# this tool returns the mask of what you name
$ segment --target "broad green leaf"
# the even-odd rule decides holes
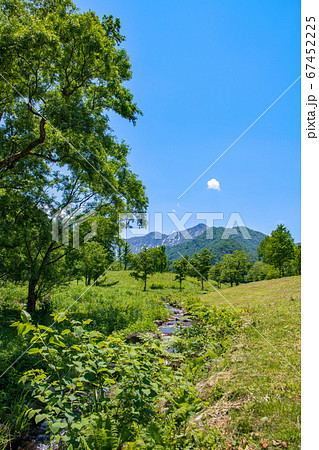
[[[41,349],[36,347],[31,348],[28,352],[28,354],[32,354],[41,353]]]
[[[35,423],[37,424],[42,421],[47,419],[48,415],[47,417],[47,414],[38,414],[35,419]]]

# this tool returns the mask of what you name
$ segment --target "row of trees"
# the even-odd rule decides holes
[[[166,271],[172,269],[175,274],[175,280],[179,282],[180,290],[183,282],[188,275],[201,282],[201,288],[204,289],[204,281],[214,280],[219,288],[222,283],[230,283],[231,287],[242,282],[246,282],[277,278],[284,275],[298,275],[301,271],[301,247],[295,245],[289,232],[283,225],[279,225],[274,231],[261,242],[258,250],[259,260],[252,265],[247,254],[243,251],[237,250],[230,254],[225,254],[221,260],[212,265],[213,260],[217,257],[207,249],[197,252],[191,259],[186,255],[177,260],[170,266],[166,253],[166,246],[147,249],[145,246],[139,254],[133,255],[128,242],[119,241],[117,268],[126,270],[130,268],[132,276],[143,281],[145,291],[147,286],[147,280],[153,273]],[[68,268],[67,273],[69,278],[84,279],[87,285],[96,280],[103,273],[109,265],[114,265],[114,256],[101,241],[89,241],[81,247],[79,252],[74,252],[67,256],[66,263]]]
[[[212,279],[217,282],[219,288],[222,282],[229,282],[233,288],[234,282],[237,286],[240,281],[245,281],[244,278],[250,265],[250,263],[247,254],[243,251],[236,250],[234,253],[224,255],[221,261],[215,264],[211,269],[210,274]]]
[[[131,275],[136,279],[141,279],[144,283],[144,290],[146,290],[147,282],[148,277],[157,272],[162,272],[169,269],[169,262],[166,255],[166,250],[165,246],[147,249],[145,245],[142,251],[135,255],[131,255],[130,258],[129,267],[131,271]],[[202,283],[202,289],[204,280],[208,278],[209,271],[211,267],[211,262],[214,257],[210,251],[205,249],[200,253],[195,253],[193,258],[189,259],[187,255],[181,259],[174,262],[172,268],[175,273],[175,279],[179,281],[180,289],[182,288],[182,282],[188,274],[199,279]]]
[[[281,223],[270,235],[265,237],[258,249],[258,261],[252,264],[247,254],[243,251],[237,250],[230,254],[225,254],[221,260],[212,265],[212,260],[217,257],[206,248],[199,252],[195,253],[192,259],[186,255],[174,261],[172,269],[175,274],[175,280],[179,282],[179,286],[181,291],[183,282],[188,275],[201,281],[201,288],[204,289],[204,282],[211,278],[220,287],[223,282],[230,283],[231,287],[242,282],[259,281],[265,279],[278,278],[284,276],[297,275],[301,274],[301,247],[294,244],[291,234]],[[161,247],[148,249],[144,247],[142,251],[136,255],[130,255],[129,267],[132,271],[131,275],[138,279],[143,279],[145,291],[148,277],[156,272],[167,270],[169,266],[165,251],[165,246]]]

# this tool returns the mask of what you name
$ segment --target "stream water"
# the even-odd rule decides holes
[[[167,341],[171,339],[172,335],[181,327],[187,327],[192,325],[192,320],[187,317],[187,312],[182,309],[166,304],[166,308],[170,311],[170,316],[169,320],[161,324],[158,328],[161,333],[162,339]],[[169,346],[168,351],[175,352],[175,348]]]
[[[49,441],[49,435],[47,434],[48,426],[46,422],[43,422],[29,429],[29,431],[19,442],[15,443],[11,446],[12,450],[58,450],[58,445],[56,442],[55,444]]]

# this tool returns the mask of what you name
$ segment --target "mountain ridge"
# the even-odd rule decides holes
[[[151,232],[144,236],[133,237],[126,240],[135,255],[142,249],[144,245],[148,248],[158,247],[162,245],[166,245],[166,252],[169,259],[172,260],[178,259],[183,255],[193,256],[195,252],[199,252],[204,248],[208,248],[216,257],[215,261],[221,259],[224,254],[232,253],[236,250],[242,250],[246,252],[250,258],[252,262],[257,260],[257,249],[260,243],[265,237],[264,233],[249,228],[237,227],[230,228],[220,227],[212,227],[208,228],[205,224],[201,223],[186,230],[171,233],[168,235],[155,232]],[[249,239],[245,238],[247,230],[249,234]],[[190,235],[192,239],[186,239]]]
[[[142,249],[144,245],[148,248],[158,247],[162,245],[166,245],[168,247],[174,246],[180,244],[188,239],[184,236],[188,233],[194,238],[200,235],[207,230],[207,226],[203,222],[193,227],[178,232],[174,231],[168,235],[157,232],[151,232],[144,236],[138,236],[129,238],[125,240],[130,246],[134,254],[138,253]]]

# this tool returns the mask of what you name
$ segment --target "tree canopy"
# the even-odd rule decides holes
[[[148,277],[156,272],[156,255],[152,248],[148,249],[144,246],[143,250],[137,254],[132,256],[130,263],[130,267],[132,270],[131,275],[136,279],[142,279],[144,283],[144,291],[146,290],[147,282]]]
[[[182,288],[182,281],[185,280],[187,274],[188,274],[190,266],[188,260],[188,256],[186,255],[179,260],[175,260],[173,264],[173,268],[175,275],[175,280],[179,281],[180,289],[181,292]]]
[[[132,73],[128,55],[121,45],[125,38],[120,32],[120,20],[106,15],[101,20],[93,11],[82,13],[68,0],[9,0],[1,4],[0,19],[0,203],[9,214],[0,216],[2,236],[0,252],[6,256],[6,263],[0,265],[1,275],[9,279],[22,278],[29,281],[28,310],[32,312],[42,289],[40,285],[48,284],[50,266],[52,284],[60,279],[53,272],[73,248],[60,240],[56,242],[51,235],[52,223],[58,215],[58,224],[62,226],[65,209],[70,217],[75,214],[83,216],[89,212],[95,212],[99,233],[95,241],[105,248],[106,253],[113,251],[118,239],[118,212],[144,212],[148,203],[143,184],[130,169],[127,159],[129,148],[125,142],[119,143],[110,126],[109,112],[113,111],[134,124],[140,112],[131,93],[124,83],[131,79]]]
[[[204,248],[201,253],[195,252],[194,257],[195,258],[192,258],[190,262],[193,267],[193,275],[196,276],[201,282],[201,286],[203,290],[203,286],[204,280],[208,281],[208,276],[212,263],[212,259],[216,257],[208,249]]]
[[[259,246],[258,251],[259,258],[261,258],[265,263],[269,263],[275,267],[279,270],[280,277],[284,276],[284,264],[291,261],[295,255],[295,248],[291,234],[283,224],[279,224],[276,229],[272,232],[270,236],[266,236]]]

